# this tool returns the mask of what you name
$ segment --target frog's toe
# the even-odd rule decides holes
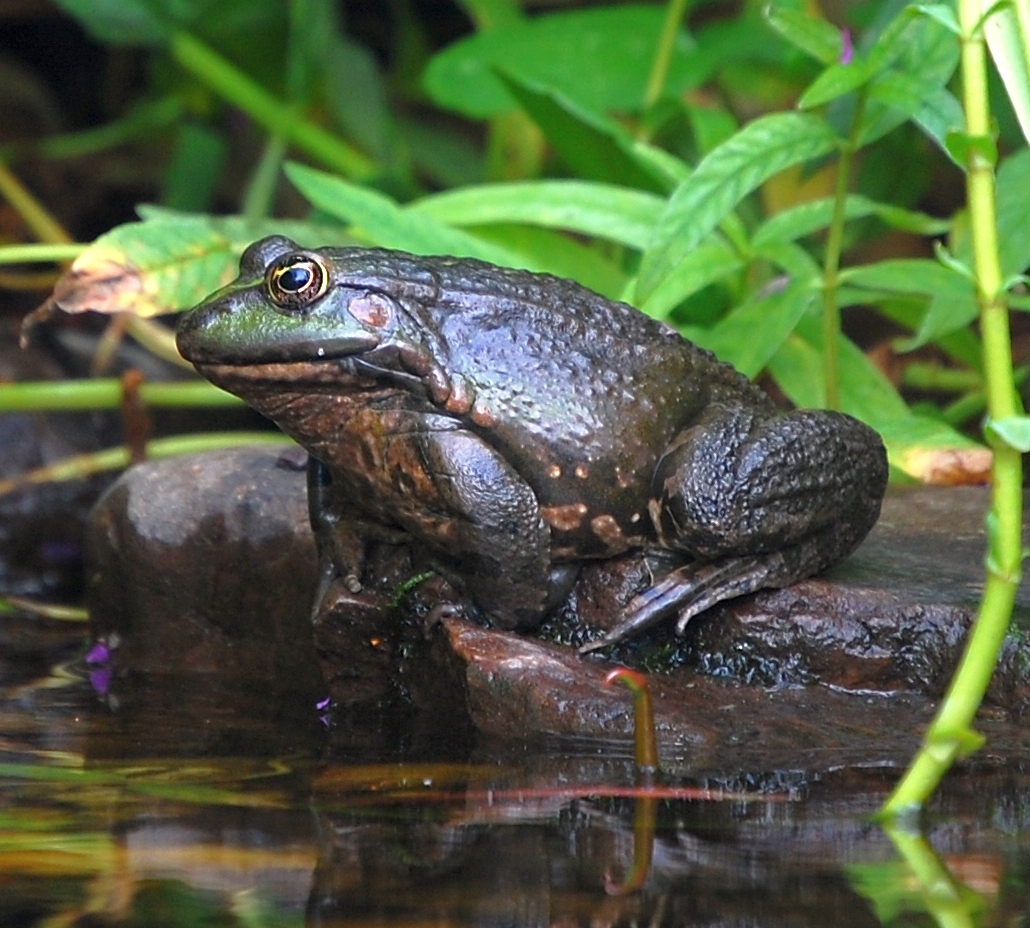
[[[750,593],[774,583],[780,567],[778,554],[729,557],[710,563],[690,563],[672,571],[628,603],[618,624],[599,639],[579,648],[581,655],[611,646],[640,634],[674,613],[679,613],[676,628],[678,635],[683,633],[690,619],[721,601]]]

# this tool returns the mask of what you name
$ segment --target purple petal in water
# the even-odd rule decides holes
[[[839,63],[846,66],[852,62],[854,55],[854,48],[850,31],[846,28],[841,31],[841,38],[842,46]]]
[[[327,709],[331,703],[331,697],[327,697],[316,703],[316,709],[320,712]]]
[[[89,681],[91,686],[98,695],[106,695],[109,691],[111,679],[111,670],[108,666],[89,672]]]
[[[84,659],[86,664],[93,665],[106,664],[110,658],[110,650],[107,644],[102,641],[98,641],[86,655]]]

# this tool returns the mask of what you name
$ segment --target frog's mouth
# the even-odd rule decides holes
[[[360,373],[344,359],[325,359],[314,361],[282,361],[247,363],[211,363],[192,361],[199,374],[215,385],[230,392],[239,394],[247,391],[248,386],[264,385],[302,391],[318,392],[323,390],[360,389],[368,387],[373,383],[373,379]]]

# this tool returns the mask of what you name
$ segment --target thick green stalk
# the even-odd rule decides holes
[[[290,106],[267,91],[234,66],[187,32],[179,31],[172,35],[170,47],[173,56],[182,67],[197,77],[232,104],[244,110],[258,123],[273,134],[281,134],[297,147],[327,167],[355,180],[368,180],[376,174],[377,166],[373,161],[332,133],[300,117]]]
[[[958,669],[914,761],[884,806],[883,814],[893,816],[923,805],[956,758],[976,745],[970,727],[987,688],[1008,626],[1021,570],[1022,468],[1020,452],[994,439],[988,567],[982,601]],[[970,143],[967,168],[967,195],[984,355],[985,388],[989,418],[996,420],[1018,415],[1020,408],[1014,385],[1007,309],[997,243],[993,164],[984,154],[988,147]],[[989,139],[992,131],[987,92],[986,51],[983,36],[976,29],[982,10],[977,0],[959,0],[958,9],[962,35],[961,61],[966,131],[971,140]]]
[[[823,370],[825,389],[825,406],[829,409],[838,409],[840,405],[840,378],[839,343],[841,320],[837,296],[839,284],[839,271],[846,217],[846,208],[854,154],[858,146],[862,119],[865,107],[865,88],[859,94],[849,138],[842,147],[837,166],[833,213],[828,232],[824,260],[822,293],[823,297],[822,322],[823,348]]]
[[[0,413],[47,411],[91,411],[103,409],[117,409],[124,398],[124,387],[120,378],[96,378],[85,380],[45,381],[0,384]],[[143,383],[138,390],[140,401],[149,406],[174,407],[220,407],[240,405],[242,400],[204,381],[189,381],[169,383]]]

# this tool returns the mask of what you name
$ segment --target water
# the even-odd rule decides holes
[[[0,700],[0,926],[441,926],[812,926],[1025,924],[1028,906],[1030,791],[1022,765],[992,761],[988,754],[952,775],[929,811],[923,833],[887,833],[869,820],[898,774],[888,767],[841,767],[809,757],[795,770],[768,770],[703,782],[663,780],[653,789],[641,783],[623,745],[485,743],[461,727],[423,732],[407,718],[338,713],[331,726],[307,697],[285,692],[244,692],[209,676],[135,677],[117,681],[114,697],[95,692],[81,663],[60,663],[82,649],[78,637],[47,631],[40,650],[3,666]]]

